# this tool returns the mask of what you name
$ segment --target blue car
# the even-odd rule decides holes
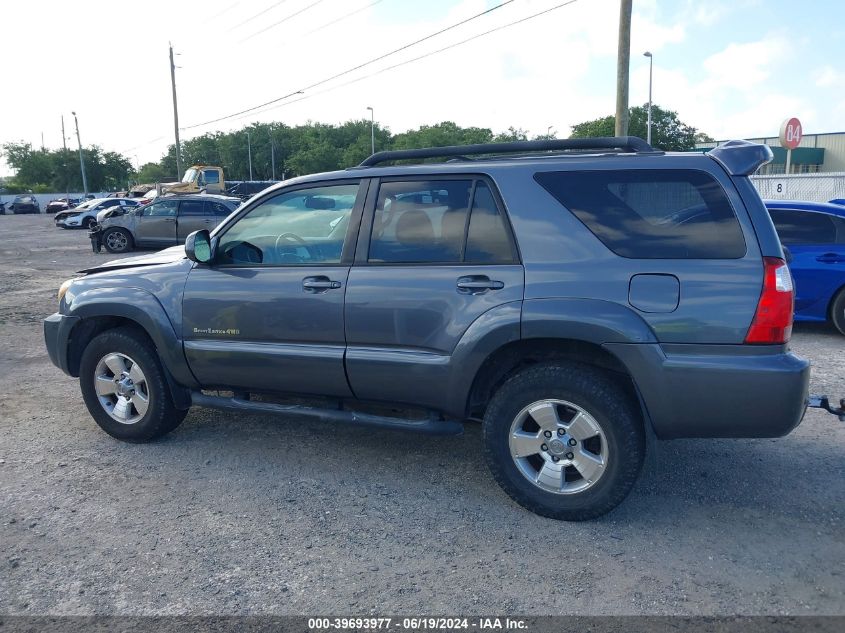
[[[765,202],[781,240],[791,253],[792,259],[789,265],[795,284],[795,321],[825,322],[830,320],[840,332],[845,334],[845,205],[841,204],[780,200],[767,200]]]

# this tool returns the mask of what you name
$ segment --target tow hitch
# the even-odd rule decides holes
[[[828,396],[823,396],[811,395],[808,400],[808,408],[818,408],[823,409],[832,414],[837,416],[839,420],[845,422],[845,398],[840,399],[839,404],[839,408],[835,408],[830,405]]]

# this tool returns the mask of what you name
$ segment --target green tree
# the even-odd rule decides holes
[[[506,142],[523,141],[528,140],[527,131],[520,128],[515,128],[511,125],[506,132],[499,133],[492,138],[493,142]]]
[[[676,112],[652,104],[652,147],[668,151],[685,151],[694,149],[696,140],[697,129],[679,120]],[[583,122],[573,126],[571,138],[585,138],[613,136],[615,129],[615,118],[611,115],[594,120]],[[645,139],[647,135],[647,103],[646,105],[629,108],[629,134]]]
[[[490,129],[473,127],[463,128],[450,121],[445,121],[431,126],[425,125],[413,130],[394,136],[393,141],[393,149],[412,149],[426,147],[443,147],[443,146],[487,143],[493,141],[493,134]]]
[[[166,176],[164,171],[159,163],[149,162],[141,166],[136,175],[136,180],[142,184],[154,184],[163,181]]]

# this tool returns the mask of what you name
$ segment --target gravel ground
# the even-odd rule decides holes
[[[83,406],[77,383],[49,364],[42,339],[41,319],[56,310],[55,290],[74,271],[111,257],[92,254],[84,232],[58,230],[46,216],[0,216],[0,544],[0,614],[363,614],[367,613],[670,614],[845,614],[845,477],[845,424],[814,410],[791,436],[774,440],[689,440],[660,443],[651,455],[641,481],[623,505],[601,520],[576,525],[552,521],[521,510],[498,489],[483,462],[477,425],[458,438],[434,438],[374,430],[353,430],[324,423],[193,409],[177,432],[152,445],[125,445],[100,432]],[[792,346],[815,363],[811,390],[845,396],[845,339],[828,327],[797,326]]]

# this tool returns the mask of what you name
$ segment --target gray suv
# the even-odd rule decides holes
[[[125,213],[119,213],[98,215],[98,225],[92,228],[91,237],[102,244],[110,253],[121,253],[131,251],[135,246],[144,247],[160,247],[183,243],[191,232],[201,229],[211,230],[239,206],[241,202],[240,198],[216,195],[196,195],[169,196],[158,199],[154,202]]]
[[[378,153],[356,168],[288,180],[256,196],[214,230],[191,233],[184,245],[139,258],[117,260],[89,270],[61,286],[59,312],[45,320],[46,344],[53,363],[80,381],[83,399],[96,422],[110,435],[129,442],[151,441],[177,428],[192,404],[240,413],[297,414],[320,420],[438,434],[460,433],[466,420],[482,422],[482,449],[496,482],[515,500],[534,512],[558,519],[585,520],[609,511],[626,497],[641,470],[648,438],[778,437],[798,426],[807,405],[809,362],[790,352],[793,286],[776,231],[748,176],[772,158],[768,147],[733,141],[702,155],[658,152],[636,137],[512,143]]]

